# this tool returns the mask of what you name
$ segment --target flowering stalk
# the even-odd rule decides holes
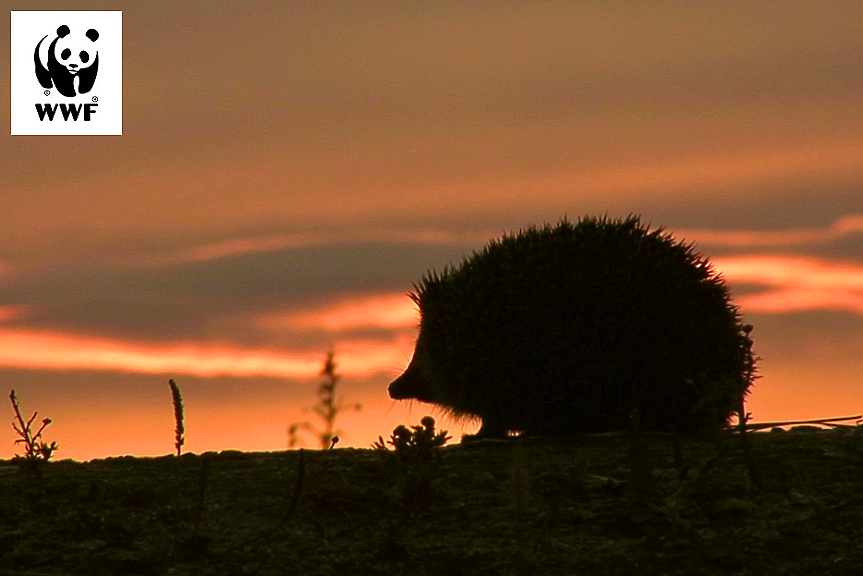
[[[169,385],[171,389],[172,395],[176,426],[175,433],[175,449],[176,447],[178,458],[181,454],[181,450],[184,443],[183,406],[181,393],[179,388],[173,379],[169,379]]]

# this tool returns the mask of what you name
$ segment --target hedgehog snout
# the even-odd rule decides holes
[[[421,373],[414,358],[410,363],[403,374],[400,376],[389,385],[388,390],[390,397],[394,399],[416,399],[421,401],[430,402],[434,402],[434,397],[426,379]]]

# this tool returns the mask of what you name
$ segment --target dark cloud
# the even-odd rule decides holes
[[[219,326],[222,319],[243,319],[253,315],[320,307],[342,297],[391,292],[407,292],[427,268],[440,267],[460,260],[469,248],[434,245],[386,243],[357,243],[316,246],[260,252],[212,260],[145,269],[68,268],[53,270],[30,277],[15,277],[0,287],[0,305],[31,306],[36,312],[35,316],[18,320],[9,325],[71,331],[81,334],[122,337],[131,340],[160,341],[192,338],[227,340],[263,344],[272,336],[239,323]],[[297,334],[295,344],[308,343],[310,334]],[[319,339],[332,338],[320,330]],[[370,335],[355,330],[352,335]]]
[[[750,186],[739,193],[728,193],[722,189],[706,187],[694,194],[691,201],[682,202],[667,198],[647,196],[637,201],[638,210],[650,215],[655,222],[664,222],[671,229],[750,230],[787,230],[817,228],[827,228],[841,217],[862,212],[861,193],[863,189],[863,172],[855,178],[839,177],[810,178]]]
[[[754,325],[753,338],[758,353],[773,362],[807,359],[817,365],[822,366],[825,378],[829,378],[830,371],[835,368],[847,370],[849,366],[863,367],[863,358],[860,354],[860,348],[863,343],[863,318],[858,314],[847,312],[824,310],[812,310],[779,314],[746,313],[746,320]]]

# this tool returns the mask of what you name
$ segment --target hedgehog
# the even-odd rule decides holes
[[[478,433],[464,439],[497,438],[519,435],[574,435],[630,428],[635,413],[642,429],[687,434],[710,433],[726,426],[731,415],[740,411],[752,381],[751,326],[742,324],[738,306],[732,305],[729,288],[707,258],[660,228],[652,230],[633,214],[625,218],[581,217],[574,224],[565,217],[555,225],[533,226],[492,241],[457,265],[426,272],[409,296],[419,308],[420,322],[414,354],[404,372],[388,386],[389,397],[433,403],[455,419],[482,419]]]

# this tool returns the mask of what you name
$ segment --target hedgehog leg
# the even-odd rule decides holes
[[[468,442],[485,439],[504,439],[508,438],[508,430],[502,425],[491,418],[483,417],[482,424],[476,434],[466,434],[462,436],[462,442]]]

